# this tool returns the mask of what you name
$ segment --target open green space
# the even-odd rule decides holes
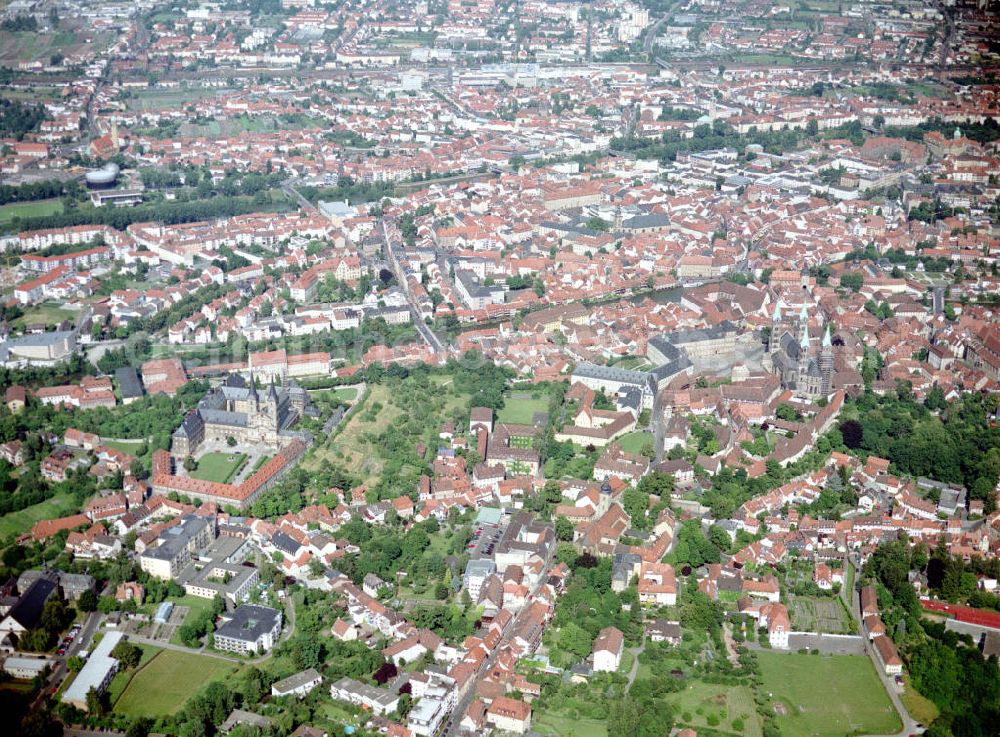
[[[0,517],[0,539],[19,535],[29,531],[34,524],[42,520],[70,515],[78,511],[78,506],[72,496],[68,494],[61,494],[34,505],[25,508],[16,512],[12,512]]]
[[[13,321],[13,325],[21,327],[32,324],[57,325],[65,320],[74,320],[77,315],[76,311],[64,308],[52,303],[43,303],[28,308],[22,316]]]
[[[198,618],[202,613],[210,609],[212,604],[211,600],[190,595],[185,595],[181,597],[171,599],[175,607],[188,607],[188,612],[182,624],[191,622]],[[177,626],[174,630],[170,638],[170,643],[176,645],[187,645],[181,639],[178,633],[181,626]],[[154,613],[158,605],[149,605],[147,608],[149,614]]]
[[[608,737],[606,721],[569,715],[563,711],[558,712],[543,712],[535,716],[532,723],[533,730],[544,735],[553,735],[561,737]]]
[[[184,705],[187,700],[211,681],[222,680],[234,673],[239,668],[230,662],[207,656],[168,650],[163,650],[156,655],[142,668],[136,672],[114,706],[114,711],[132,717],[145,716],[153,718],[174,713]]]
[[[125,453],[136,454],[145,441],[141,440],[102,440],[102,444]]]
[[[56,198],[25,202],[19,202],[11,203],[0,206],[0,224],[8,223],[16,217],[25,218],[45,216],[62,213],[64,208],[61,200]]]
[[[436,436],[442,422],[469,408],[470,395],[456,390],[446,377],[432,376],[430,381],[438,387],[433,396],[423,395],[428,401],[420,407],[411,406],[412,390],[406,382],[402,387],[379,384],[370,385],[364,397],[348,421],[323,445],[303,461],[302,467],[308,470],[317,470],[323,460],[327,460],[368,484],[376,483],[389,462],[384,443],[379,442],[384,433],[401,433],[411,442],[429,442]],[[405,463],[400,468],[404,473],[413,465]]]
[[[828,655],[820,656],[762,651],[757,654],[762,691],[770,696],[769,705],[781,704],[775,715],[783,734],[816,737],[841,737],[845,734],[891,734],[899,730],[901,722],[869,658],[858,655]]]
[[[136,644],[143,653],[138,666],[133,670],[120,670],[113,678],[108,688],[109,703],[113,706],[117,701],[125,690],[134,675],[152,660],[153,657],[160,653],[163,649],[151,645],[141,644]]]
[[[247,460],[247,456],[241,453],[211,452],[205,454],[198,459],[198,466],[194,471],[190,472],[190,476],[196,479],[223,483],[227,483],[239,470]]]
[[[353,402],[357,397],[358,390],[354,387],[344,387],[333,390],[332,394],[335,399],[346,402]]]
[[[197,87],[173,89],[168,89],[152,87],[142,90],[132,92],[127,103],[130,110],[150,110],[176,107],[203,99],[216,97],[220,94],[218,90]]]
[[[750,689],[745,686],[728,686],[695,681],[688,684],[684,690],[665,697],[675,705],[676,722],[677,726],[690,727],[696,730],[702,730],[709,726],[709,720],[718,720],[717,725],[711,728],[721,732],[746,737],[761,737],[762,727]]]
[[[52,33],[29,31],[10,32],[6,31],[0,32],[0,64],[8,66],[25,61],[38,61],[48,64],[52,54],[58,52],[69,55],[91,48],[103,47],[109,37],[107,33],[95,33],[88,27],[86,36],[82,35],[78,36],[71,30],[62,30]]]
[[[505,399],[504,407],[497,412],[497,419],[501,422],[520,424],[532,424],[535,412],[545,413],[548,409],[548,397],[543,394],[536,398],[528,394],[515,393]]]
[[[642,431],[633,431],[618,438],[616,441],[623,451],[631,453],[641,453],[646,447],[651,447],[653,442],[653,437],[650,432]]]
[[[904,676],[905,690],[900,695],[900,700],[913,719],[923,724],[928,725],[932,723],[938,716],[940,712],[936,704],[921,694],[912,687],[908,676]]]

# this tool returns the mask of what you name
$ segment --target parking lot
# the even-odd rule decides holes
[[[473,531],[473,536],[467,547],[471,559],[484,558],[492,558],[496,546],[503,532],[503,526],[483,523],[476,526]]]
[[[57,655],[62,656],[66,654],[73,644],[79,634],[82,626],[76,623],[61,639],[56,652]]]

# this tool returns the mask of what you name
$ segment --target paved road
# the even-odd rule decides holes
[[[625,693],[628,693],[632,686],[637,675],[639,664],[639,656],[644,651],[645,645],[645,635],[644,633],[641,645],[637,647],[629,648],[628,650],[633,656],[633,662],[627,677],[627,685]]]
[[[281,187],[283,192],[297,201],[300,207],[311,214],[318,214],[318,209],[308,200],[293,186],[294,178],[282,183]]]
[[[383,218],[381,222],[381,228],[383,240],[383,248],[386,259],[397,281],[405,294],[411,313],[411,320],[421,336],[434,353],[445,353],[445,348],[435,334],[429,328],[422,317],[417,303],[409,288],[409,283],[399,262],[397,254],[388,231],[388,225],[387,220]]]
[[[68,671],[66,665],[68,658],[84,650],[88,649],[96,629],[103,617],[98,612],[92,612],[86,619],[81,630],[63,656],[58,656],[57,661],[44,686],[36,696],[31,705],[32,709],[38,708],[43,700],[49,696],[51,692],[61,684]]]
[[[655,397],[651,414],[651,428],[653,433],[654,441],[655,461],[659,462],[663,460],[665,425],[663,415],[662,397],[661,392],[657,392]]]
[[[825,654],[848,655],[862,655],[866,653],[864,638],[858,635],[848,636],[838,636],[816,633],[789,633],[789,651],[793,652],[802,649],[816,650]],[[765,649],[756,642],[747,642],[748,649],[759,650]]]
[[[483,663],[464,695],[460,698],[451,712],[439,737],[450,737],[457,733],[459,724],[475,695],[477,685],[482,676],[490,670],[496,658],[509,642],[512,636],[517,630],[518,622],[528,607],[527,604],[515,617],[502,637],[497,646]],[[539,583],[532,589],[528,598],[529,604],[533,601],[533,597],[546,579],[551,565],[551,559],[545,563],[545,570],[539,579]]]
[[[918,723],[909,713],[901,701],[893,678],[885,675],[879,665],[873,649],[865,641],[865,651],[871,659],[878,675],[903,723],[902,728],[896,733],[888,737],[906,737],[913,734],[920,734],[925,731],[923,727],[917,727]],[[854,605],[848,604],[846,586],[841,586],[840,595],[858,626],[858,631],[863,633],[863,628],[860,614],[859,597],[855,597]],[[848,556],[847,564],[855,567],[855,575],[853,580],[857,582],[858,567],[855,560]],[[863,735],[860,737],[882,737],[884,736]]]

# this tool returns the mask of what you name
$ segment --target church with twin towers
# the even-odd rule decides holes
[[[766,347],[774,372],[778,374],[782,387],[812,400],[827,396],[833,391],[834,359],[832,333],[829,323],[822,329],[821,341],[814,341],[809,331],[809,317],[807,305],[803,304],[797,318],[789,314],[786,306],[779,298],[772,316],[771,330]]]

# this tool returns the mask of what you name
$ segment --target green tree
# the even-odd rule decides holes
[[[557,517],[555,524],[555,532],[557,540],[565,542],[572,542],[574,537],[574,525],[565,517],[561,515]]]
[[[95,591],[91,589],[88,589],[82,592],[77,602],[77,608],[82,612],[93,612],[97,610],[98,599]]]
[[[563,650],[572,653],[580,658],[584,658],[589,655],[592,649],[592,639],[589,633],[581,627],[575,623],[571,622],[560,628],[558,639],[559,647]]]
[[[640,724],[640,711],[635,701],[630,696],[613,701],[609,704],[609,708],[607,721],[608,725],[607,729],[609,735],[619,735],[623,737],[630,735],[638,735]]]
[[[862,287],[864,282],[863,275],[859,272],[846,272],[841,275],[840,281],[840,285],[854,292],[859,292]]]
[[[125,668],[131,669],[137,667],[142,658],[142,650],[136,645],[125,640],[121,640],[111,652],[111,656],[117,660]]]

